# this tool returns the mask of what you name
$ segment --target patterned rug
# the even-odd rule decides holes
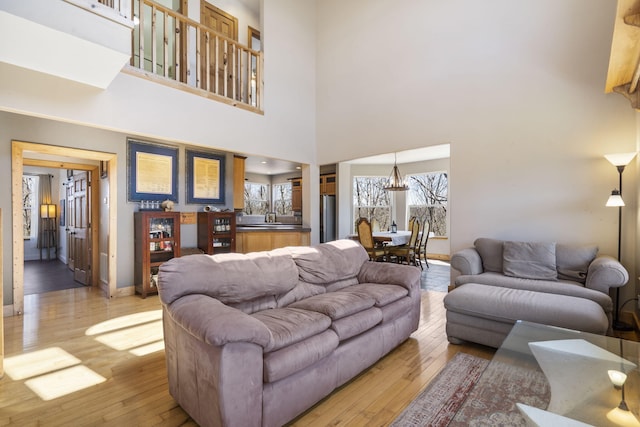
[[[391,425],[395,427],[416,426],[438,427],[443,426],[472,426],[476,427],[511,426],[526,426],[526,422],[514,405],[519,402],[546,410],[550,396],[549,384],[540,370],[495,362],[487,367],[490,361],[463,353],[458,353]],[[486,368],[486,374],[480,377]]]
[[[488,360],[462,353],[457,353],[419,395],[400,415],[390,426],[396,427],[417,426],[446,426],[451,420],[467,397],[469,393],[488,364]]]

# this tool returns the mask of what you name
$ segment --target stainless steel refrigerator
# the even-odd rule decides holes
[[[330,195],[321,195],[320,206],[321,211],[320,214],[320,242],[322,243],[336,240],[336,196]]]

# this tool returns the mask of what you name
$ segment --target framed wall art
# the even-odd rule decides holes
[[[186,198],[186,203],[191,204],[209,204],[214,203],[223,204],[225,201],[225,156],[221,154],[217,154],[190,150],[186,149],[186,181],[187,185]]]
[[[178,147],[173,147],[132,140],[128,140],[127,155],[128,187],[128,200],[136,202],[141,201],[159,201],[170,200],[178,203],[178,185],[177,181],[178,159]]]

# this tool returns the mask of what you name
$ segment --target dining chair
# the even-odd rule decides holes
[[[397,262],[404,261],[408,264],[415,263],[415,254],[416,242],[418,238],[420,229],[420,222],[418,218],[413,217],[409,220],[411,235],[408,243],[404,245],[388,247],[388,256],[395,259]]]
[[[370,260],[375,261],[383,261],[386,259],[387,251],[385,247],[377,247],[373,238],[371,224],[367,218],[362,217],[358,219],[357,228],[358,237],[361,244],[368,253]]]
[[[416,243],[416,248],[415,253],[417,262],[423,270],[422,263],[423,258],[428,269],[429,267],[426,250],[430,229],[430,223],[425,221],[420,238]]]

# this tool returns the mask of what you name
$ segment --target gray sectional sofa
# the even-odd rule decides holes
[[[173,259],[160,266],[158,289],[162,305],[165,348],[170,393],[188,414],[199,424],[205,426],[278,426],[288,422],[358,374],[408,338],[417,329],[420,313],[420,270],[413,266],[371,262],[362,246],[350,240],[341,240],[309,247],[295,247],[246,254],[194,255]]]
[[[462,274],[455,278],[455,288],[446,296],[444,301],[447,312],[447,335],[450,342],[470,341],[498,348],[517,320],[524,320],[588,332],[603,334],[611,332],[613,305],[608,290],[625,285],[630,277],[624,267],[612,257],[599,255],[597,246],[574,246],[558,244],[551,242],[514,242],[479,237],[474,243],[474,247],[464,249],[452,255],[451,266]]]

